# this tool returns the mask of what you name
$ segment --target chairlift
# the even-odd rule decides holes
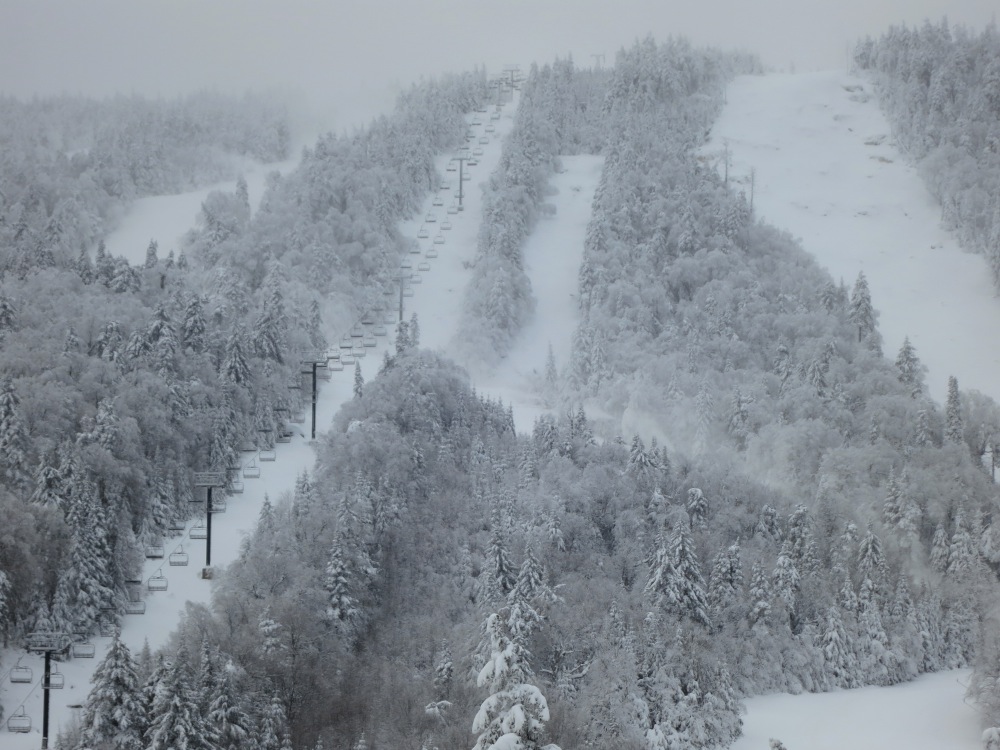
[[[373,333],[367,332],[363,340],[364,347],[376,347],[377,343],[376,339]]]
[[[261,461],[272,462],[276,460],[276,452],[272,449],[268,449],[266,450],[260,450],[259,457]]]
[[[146,611],[146,602],[143,600],[137,600],[135,601],[129,601],[125,603],[124,612],[128,615],[143,615]]]
[[[447,164],[446,168],[446,172],[455,172],[457,171],[457,167],[453,161],[451,161]]]
[[[320,380],[327,381],[331,380],[331,374],[330,370],[328,366],[318,368],[317,373],[317,378]],[[338,368],[341,370],[343,369],[342,365]],[[339,361],[337,364],[339,365]]]
[[[343,362],[339,360],[332,360],[328,366],[326,379],[330,379],[330,372],[339,372],[344,370]],[[265,460],[262,456],[260,460]]]
[[[470,158],[468,161],[469,166],[478,166],[478,161],[474,158]],[[468,179],[468,175],[463,175],[464,179]]]
[[[426,257],[432,259],[439,257],[437,250],[433,247],[426,252]]]
[[[292,432],[283,432],[277,437],[276,442],[285,444],[291,442]]]
[[[435,195],[433,199],[432,205],[435,207],[439,207],[443,206],[443,198],[439,195]]]
[[[364,326],[370,326],[374,324],[373,312],[365,312],[362,316],[360,322]]]
[[[375,336],[387,336],[387,331],[386,326],[380,323],[374,327],[373,332]]]
[[[227,491],[231,494],[242,494],[244,491],[244,482],[238,480],[230,483]],[[225,512],[225,500],[215,500],[213,497],[213,512]],[[221,509],[216,510],[216,505],[221,505]]]
[[[412,268],[412,262],[408,258],[404,258],[400,264],[400,269],[408,269]]]
[[[194,540],[207,539],[207,529],[203,522],[200,522],[192,527],[189,533],[189,537]]]
[[[341,358],[341,362],[346,366],[354,365],[356,363],[356,359],[353,354],[353,348],[351,352],[346,354]]]
[[[441,245],[445,243],[445,239],[443,235],[441,234],[437,234],[432,242],[436,245]]]
[[[492,124],[490,124],[486,126],[485,131],[487,133],[495,133],[496,127]],[[495,118],[499,120],[499,117]]]
[[[26,666],[23,666],[19,663],[11,669],[10,676],[10,683],[31,683],[33,680],[33,672],[31,668]]]
[[[149,591],[165,591],[168,587],[168,580],[159,570],[157,573],[149,578],[147,582],[147,587]]]
[[[71,648],[71,653],[74,658],[94,658],[96,653],[96,645],[85,639],[84,641],[74,643]]]
[[[366,351],[363,343],[359,343],[352,349],[352,353],[355,358],[360,358],[365,357]]]
[[[182,532],[185,528],[185,524],[183,520],[175,519],[170,521],[168,527],[171,532]]]
[[[458,210],[458,206],[454,204],[453,204],[448,207],[447,212],[450,215],[457,215],[459,211]]]
[[[484,135],[485,136],[480,137],[478,141],[480,145],[487,145],[491,142],[490,141],[489,137]]]
[[[42,686],[43,690],[62,689],[65,687],[65,677],[61,672],[57,671],[51,671],[47,680],[46,681],[43,677]]]
[[[418,239],[425,239],[429,237],[429,231],[425,227],[421,227],[417,234]]]
[[[10,716],[7,721],[7,728],[9,732],[20,733],[27,733],[31,731],[32,725],[30,716],[27,715],[23,706],[20,706],[15,713]]]
[[[436,222],[436,217],[434,213],[429,212],[425,217],[425,223],[432,223]]]
[[[145,556],[149,559],[162,559],[164,556],[164,549],[162,545],[147,545],[145,549]]]
[[[189,557],[188,553],[184,552],[180,546],[178,549],[170,554],[168,559],[169,565],[177,567],[182,566],[187,566],[189,563]]]
[[[349,335],[353,338],[359,338],[363,336],[364,332],[363,328],[359,323],[355,323]]]
[[[441,230],[447,231],[452,229],[452,225],[449,221],[445,220],[441,225]]]
[[[483,156],[485,150],[481,147],[477,147],[473,150],[473,154],[476,156]]]
[[[422,277],[417,273],[413,273],[410,278],[410,284],[418,284],[422,283]]]
[[[471,124],[475,127],[477,126],[481,126],[482,125],[482,121],[477,117],[478,118],[474,118]]]
[[[439,189],[442,190],[449,190],[451,186],[449,181],[443,181],[440,185]]]
[[[425,272],[430,270],[430,265],[427,261],[423,261],[418,264],[418,270],[421,271],[425,271]]]
[[[386,325],[394,325],[397,321],[396,311],[390,311],[386,313],[383,319],[383,323]]]
[[[261,469],[252,460],[251,464],[244,467],[242,473],[244,478],[259,478],[261,475]]]
[[[414,290],[410,287],[408,287],[404,289],[403,294],[404,297],[413,297],[414,295]]]
[[[471,181],[471,175],[467,173],[466,173],[462,176],[463,181]]]

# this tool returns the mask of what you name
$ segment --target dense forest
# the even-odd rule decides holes
[[[141,266],[107,255],[100,239],[132,198],[151,191],[166,192],[232,174],[235,156],[277,159],[287,154],[287,125],[271,104],[251,98],[221,102],[207,96],[153,104],[134,97],[98,105],[63,99],[10,105],[5,139],[0,238],[4,261],[0,293],[0,435],[4,479],[0,500],[0,631],[5,643],[35,629],[87,634],[119,620],[146,546],[157,543],[171,523],[189,517],[192,471],[229,467],[242,445],[272,445],[287,418],[300,409],[298,352],[325,346],[324,331],[348,326],[382,290],[402,241],[393,225],[433,183],[433,156],[462,137],[464,112],[476,104],[486,85],[480,73],[421,84],[404,93],[395,114],[348,138],[326,137],[303,155],[303,167],[285,181],[274,175],[261,207],[252,218],[244,180],[235,179],[235,191],[210,193],[199,224],[179,254],[162,256],[154,239]],[[335,254],[316,259],[311,251],[320,242]],[[136,142],[135,125],[142,122],[146,140]],[[37,109],[39,128],[28,127]]]
[[[620,52],[608,71],[577,70],[570,59],[531,68],[499,166],[485,187],[483,224],[463,324],[475,358],[501,355],[533,310],[520,250],[545,206],[547,185],[563,154],[593,153],[605,156],[579,275],[580,321],[569,362],[551,364],[548,386],[556,411],[519,436],[509,407],[477,394],[457,364],[420,348],[418,326],[402,327],[376,378],[359,384],[319,446],[317,466],[263,511],[237,562],[220,575],[212,607],[191,606],[164,652],[131,654],[117,638],[97,672],[79,724],[59,739],[65,748],[440,748],[722,748],[740,736],[742,697],[772,690],[799,692],[899,683],[929,671],[977,664],[974,691],[993,724],[1000,724],[994,591],[1000,563],[995,489],[983,461],[1000,429],[1000,407],[952,379],[943,410],[928,397],[918,354],[907,341],[899,352],[883,353],[876,307],[862,273],[850,288],[835,284],[790,237],[756,219],[746,198],[698,158],[732,75],[758,69],[754,59],[648,38]],[[267,445],[296,403],[288,390],[299,349],[326,346],[324,332],[346,327],[388,288],[408,241],[395,228],[439,182],[432,157],[463,142],[464,116],[492,96],[483,72],[419,84],[402,96],[395,113],[352,135],[322,137],[290,176],[273,178],[259,210],[251,213],[244,185],[210,195],[180,257],[160,258],[152,242],[143,268],[89,249],[101,234],[73,236],[76,249],[30,265],[13,251],[0,285],[0,459],[6,480],[0,502],[0,626],[8,640],[40,627],[93,631],[105,606],[116,616],[142,548],[187,512],[191,470],[226,467],[240,444]],[[42,238],[54,207],[35,207],[27,224]],[[221,130],[208,140],[223,152],[239,148]]]
[[[919,28],[893,27],[877,40],[866,39],[857,46],[854,57],[857,67],[874,75],[880,102],[899,144],[920,167],[923,178],[941,206],[943,226],[953,231],[966,248],[985,254],[991,265],[995,283],[1000,286],[1000,34],[992,24],[977,35],[961,27],[951,28],[945,19],[937,24],[927,22]]]

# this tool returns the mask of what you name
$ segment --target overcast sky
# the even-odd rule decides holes
[[[0,92],[20,96],[68,92],[95,95],[135,92],[168,96],[204,87],[241,91],[249,87],[295,87],[325,111],[326,126],[338,129],[348,121],[366,120],[402,86],[421,76],[485,64],[491,72],[507,63],[529,64],[571,54],[578,65],[593,65],[592,53],[604,53],[609,63],[617,49],[650,32],[659,40],[678,33],[697,43],[757,51],[767,65],[800,70],[844,66],[846,46],[860,35],[881,33],[889,24],[947,17],[953,23],[982,28],[995,12],[997,0],[15,0],[0,0]]]

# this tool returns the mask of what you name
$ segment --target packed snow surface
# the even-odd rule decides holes
[[[750,195],[752,169],[754,215],[792,234],[837,279],[852,285],[860,270],[868,278],[887,357],[894,357],[907,334],[928,370],[927,383],[931,396],[943,403],[949,374],[956,376],[962,389],[976,389],[1000,401],[1000,349],[981,332],[1000,325],[1000,308],[985,259],[962,251],[954,238],[940,227],[940,210],[905,155],[898,152],[868,81],[840,72],[740,77],[729,87],[726,104],[704,152],[723,170],[723,153],[728,145],[730,179]],[[738,750],[766,748],[769,736],[779,739],[789,748],[860,750],[893,747],[960,750],[978,748],[981,729],[977,713],[963,701],[968,672],[951,672],[925,676],[907,685],[798,696],[774,695],[749,700],[744,737],[734,747]]]
[[[962,251],[955,239],[940,226],[940,210],[913,166],[897,148],[889,126],[879,108],[870,82],[841,72],[814,73],[739,77],[728,89],[726,106],[714,127],[707,153],[720,161],[727,143],[730,155],[729,177],[750,196],[750,170],[754,170],[753,203],[756,216],[794,235],[835,278],[852,286],[860,270],[866,274],[879,321],[886,356],[894,358],[907,334],[928,371],[927,384],[930,394],[943,404],[949,375],[955,375],[962,390],[976,389],[1000,401],[1000,348],[982,333],[1000,325],[1000,308],[985,258]]]

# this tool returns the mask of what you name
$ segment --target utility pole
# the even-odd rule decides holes
[[[453,158],[459,163],[459,176],[458,183],[459,187],[458,194],[458,210],[463,212],[464,178],[464,164],[470,157],[463,152],[463,154]]]
[[[212,531],[212,518],[213,514],[212,501],[213,488],[225,486],[224,472],[211,471],[194,473],[194,487],[207,487],[206,508],[206,550],[205,567],[201,576],[206,579],[211,577],[211,553]]]
[[[32,652],[44,654],[44,674],[42,682],[43,696],[42,740],[41,745],[42,750],[48,750],[49,719],[50,715],[50,690],[54,688],[63,688],[63,682],[52,682],[51,657],[53,653],[64,653],[69,649],[71,640],[68,634],[57,632],[35,632],[28,635],[27,650]],[[60,680],[64,679],[60,674]]]

